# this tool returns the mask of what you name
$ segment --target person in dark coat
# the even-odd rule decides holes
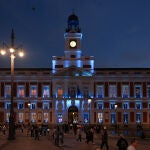
[[[119,140],[118,138],[117,144],[118,150],[127,150],[128,144],[127,140],[126,140],[122,134],[121,133]]]
[[[105,144],[106,147],[106,150],[109,150],[108,143],[108,134],[106,129],[105,128],[102,132],[102,142],[100,148],[101,150]]]
[[[39,128],[37,127],[35,127],[34,134],[35,137],[34,138],[35,140],[39,140]]]

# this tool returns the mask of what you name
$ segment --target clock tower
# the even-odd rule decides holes
[[[77,59],[81,58],[81,45],[82,35],[81,31],[79,27],[79,22],[78,17],[74,14],[70,15],[68,18],[68,22],[67,20],[68,25],[66,29],[66,31],[64,35],[65,41],[65,57],[70,59],[73,58],[77,58]]]
[[[87,71],[91,73],[95,72],[94,71],[94,57],[92,56],[83,56],[81,48],[82,34],[79,25],[79,21],[78,17],[74,14],[71,14],[68,18],[67,23],[67,27],[64,34],[65,44],[64,56],[53,56],[52,61],[52,73],[54,73],[54,74],[67,68],[77,68],[78,70]]]

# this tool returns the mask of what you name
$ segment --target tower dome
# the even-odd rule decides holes
[[[76,32],[80,33],[79,23],[79,19],[78,18],[75,14],[71,14],[68,18],[68,23],[67,21],[68,25],[68,28],[67,26],[66,32],[71,32],[72,33]]]
[[[74,20],[78,21],[78,17],[74,14],[73,14],[68,17],[68,21],[73,20]]]

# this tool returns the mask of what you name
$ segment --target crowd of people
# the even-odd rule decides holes
[[[66,125],[62,126],[57,126],[53,128],[49,128],[48,125],[46,128],[42,128],[42,126],[32,125],[25,127],[22,125],[16,127],[16,129],[18,129],[22,132],[24,132],[24,128],[26,128],[27,134],[27,136],[33,137],[34,140],[40,140],[40,136],[47,136],[47,139],[53,141],[53,143],[57,146],[63,146],[64,140],[64,133],[68,133],[72,132],[76,140],[77,141],[82,142],[84,138],[83,139],[83,135],[85,135],[85,143],[88,144],[89,144],[90,141],[92,144],[96,144],[94,142],[94,133],[100,134],[99,142],[100,144],[98,149],[101,150],[105,147],[106,147],[106,150],[109,150],[109,137],[108,132],[106,127],[91,126],[85,125],[87,126],[78,125],[74,125],[70,126]],[[118,149],[119,150],[136,150],[138,143],[137,139],[132,139],[130,144],[128,144],[128,142],[122,133],[120,135],[117,141],[116,146]],[[4,125],[0,127],[0,131],[5,135],[8,128],[8,127]]]

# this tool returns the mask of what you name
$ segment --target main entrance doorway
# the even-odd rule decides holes
[[[78,123],[78,108],[75,106],[70,106],[68,110],[68,123],[70,124],[74,124]]]

